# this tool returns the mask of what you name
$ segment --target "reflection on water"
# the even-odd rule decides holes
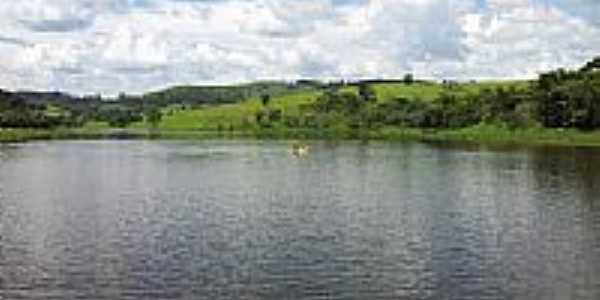
[[[305,157],[292,156],[287,143],[255,142],[100,142],[52,142],[0,147],[0,298],[9,299],[600,299],[600,150],[570,148],[490,149],[402,144],[315,143]]]

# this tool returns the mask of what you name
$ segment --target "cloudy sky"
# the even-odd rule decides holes
[[[60,90],[78,94],[89,93],[113,94],[123,91],[138,93],[177,84],[227,83],[269,79],[395,77],[411,72],[420,77],[465,79],[532,77],[539,71],[561,66],[572,67],[600,54],[600,1],[593,0],[148,0],[1,0],[0,5],[0,87],[10,89]]]

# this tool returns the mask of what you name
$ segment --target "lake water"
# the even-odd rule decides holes
[[[298,157],[289,153],[289,142],[247,142],[59,141],[0,146],[0,299],[420,299],[600,299],[600,149],[553,148],[501,149],[417,144],[371,143],[315,143],[307,156]]]

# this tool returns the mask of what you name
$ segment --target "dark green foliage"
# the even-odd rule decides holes
[[[262,127],[271,127],[276,123],[281,122],[283,118],[283,112],[281,109],[273,108],[265,108],[260,110],[255,113],[255,119],[257,124]]]
[[[376,102],[377,98],[376,93],[372,86],[366,83],[363,83],[359,85],[359,90],[358,92],[361,99],[365,102]]]
[[[301,117],[292,115],[288,116],[285,116],[285,119],[284,117],[283,122],[286,127],[293,128],[297,128],[302,127],[302,121]]]
[[[269,94],[264,94],[262,95],[261,96],[261,101],[262,105],[266,107],[267,106],[269,105],[271,98]]]
[[[144,111],[144,115],[145,121],[150,124],[151,124],[152,127],[157,127],[158,123],[162,120],[162,113],[159,107],[151,106]]]
[[[414,83],[414,78],[413,74],[409,73],[405,75],[403,79],[404,84],[410,85]]]
[[[371,128],[377,119],[377,113],[374,102],[375,96],[367,96],[370,92],[366,92],[362,97],[352,92],[340,92],[336,90],[329,90],[316,99],[312,107],[314,112],[313,117],[316,122],[308,121],[313,126],[323,128],[352,128],[356,129],[361,128]]]
[[[536,97],[539,102],[539,117],[544,126],[553,128],[562,127],[572,127],[582,129],[595,129],[600,127],[600,74],[597,70],[597,65],[600,61],[597,59],[585,65],[581,72],[570,72],[562,70],[546,73],[541,75],[536,89]]]
[[[596,57],[591,61],[585,64],[585,66],[581,68],[580,72],[585,73],[590,72],[596,70],[600,70],[600,57]]]
[[[376,118],[382,123],[386,125],[392,125],[404,127],[429,127],[427,117],[429,113],[428,110],[431,106],[426,103],[418,99],[412,100],[405,98],[398,98],[388,103],[382,103],[377,106]]]
[[[280,122],[282,118],[283,113],[281,109],[269,109],[268,111],[267,109],[267,114],[269,122]]]
[[[47,105],[42,103],[29,103],[23,98],[13,94],[2,91],[0,91],[0,128],[47,128],[59,126],[66,120],[67,116],[63,115],[49,115],[46,113]]]
[[[262,110],[255,112],[255,120],[257,124],[260,124],[267,123],[262,121],[265,119],[265,112]]]
[[[112,127],[125,127],[130,124],[134,122],[138,122],[143,120],[142,114],[134,110],[122,105],[116,104],[111,105],[103,107],[99,110],[98,115],[98,121],[103,121],[108,123]]]

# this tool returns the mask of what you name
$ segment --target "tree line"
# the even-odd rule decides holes
[[[262,126],[272,126],[275,121],[288,127],[333,128],[345,127],[349,129],[369,129],[386,126],[451,129],[468,127],[480,124],[493,124],[513,129],[539,126],[550,128],[576,128],[582,130],[591,130],[600,128],[600,58],[596,58],[578,70],[568,70],[560,69],[540,74],[538,79],[519,85],[509,85],[499,84],[495,87],[482,88],[476,92],[468,92],[460,91],[461,84],[450,82],[444,83],[444,91],[431,101],[418,98],[398,97],[389,101],[378,101],[374,87],[378,82],[361,82],[356,84],[358,92],[343,89],[340,85],[330,86],[313,104],[305,106],[301,115],[286,115],[271,109],[260,111],[256,118]],[[415,84],[411,75],[402,84]]]

